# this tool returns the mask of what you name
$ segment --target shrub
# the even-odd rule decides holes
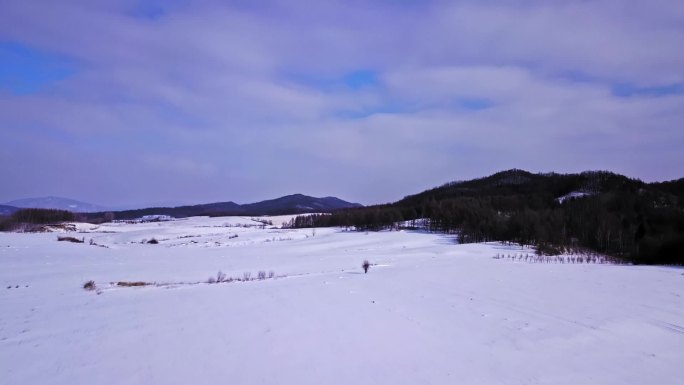
[[[266,272],[264,271],[259,271],[258,274],[258,278],[259,280],[263,280],[266,279]]]
[[[147,240],[147,244],[157,244],[160,242],[154,238],[153,238],[151,239],[148,241]]]
[[[251,273],[249,272],[244,272],[243,275],[243,279],[244,281],[248,281],[251,280]]]
[[[144,286],[149,285],[148,283],[140,281],[130,282],[125,281],[121,281],[117,283],[117,286],[128,287]]]
[[[75,243],[84,243],[84,239],[79,239],[74,237],[68,236],[58,236],[57,240],[60,241],[65,241]]]
[[[91,280],[87,282],[83,285],[84,290],[92,291],[96,289],[96,285],[94,281],[93,280]]]
[[[220,270],[217,274],[216,281],[218,283],[224,282],[226,279],[226,274],[221,271]]]
[[[370,264],[368,260],[364,260],[363,264],[362,265],[363,270],[364,268],[364,273],[367,273],[370,266]]]

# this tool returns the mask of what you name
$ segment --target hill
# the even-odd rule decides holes
[[[541,253],[556,254],[561,252],[592,251],[611,255],[637,263],[667,263],[684,264],[684,179],[667,182],[649,183],[606,171],[589,171],[576,174],[537,174],[515,169],[500,172],[484,178],[453,182],[409,196],[391,204],[336,211],[333,215],[299,217],[291,224],[295,227],[320,226],[353,226],[360,230],[377,230],[397,227],[399,222],[426,219],[429,230],[457,234],[460,242],[506,241],[536,246]]]
[[[15,212],[19,210],[19,208],[17,207],[6,205],[0,205],[0,216],[7,216],[11,215]]]
[[[352,203],[333,197],[318,198],[299,194],[294,194],[270,200],[241,205],[234,202],[220,202],[205,204],[174,207],[159,207],[111,212],[102,212],[88,213],[83,216],[90,221],[102,221],[116,219],[122,220],[138,218],[147,215],[167,215],[179,218],[195,216],[213,216],[246,215],[258,216],[263,215],[279,215],[309,213],[326,213],[345,208],[362,207],[359,203]]]
[[[271,200],[267,200],[256,203],[248,204],[240,206],[247,212],[251,212],[262,213],[259,215],[279,215],[317,212],[328,212],[339,209],[355,207],[362,207],[362,205],[345,201],[335,197],[316,198],[300,194],[294,194]]]

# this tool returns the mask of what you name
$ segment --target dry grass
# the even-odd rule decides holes
[[[124,287],[137,287],[151,285],[151,283],[149,283],[141,281],[130,282],[128,281],[119,281],[118,283],[117,281],[117,286]]]

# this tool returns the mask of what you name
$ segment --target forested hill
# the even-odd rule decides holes
[[[602,171],[591,171],[578,174],[558,174],[554,173],[542,174],[535,174],[522,170],[514,169],[500,172],[487,177],[467,181],[451,182],[439,187],[414,195],[408,196],[398,202],[399,205],[409,205],[430,200],[440,200],[460,197],[505,196],[523,195],[549,201],[574,193],[578,194],[593,194],[610,191],[634,191],[647,185],[643,182],[613,173]]]
[[[457,233],[461,242],[508,241],[537,246],[541,252],[557,253],[566,249],[587,249],[616,256],[637,263],[684,264],[684,179],[667,182],[647,183],[606,171],[593,171],[576,174],[537,174],[515,169],[497,173],[484,178],[450,183],[404,198],[396,203],[335,211],[332,215],[301,216],[292,223],[295,227],[318,226],[354,226],[360,230],[377,230],[395,227],[398,222],[426,218],[432,231]]]

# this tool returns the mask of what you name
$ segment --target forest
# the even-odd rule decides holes
[[[429,231],[455,234],[460,243],[491,241],[512,242],[536,247],[539,253],[551,255],[567,252],[596,252],[612,256],[636,264],[684,264],[684,179],[669,182],[649,183],[605,171],[584,172],[579,174],[534,174],[521,170],[508,170],[488,177],[468,181],[454,182],[407,197],[395,203],[339,210],[329,214],[300,215],[291,221],[291,227],[319,227],[340,226],[365,231],[414,227],[418,220],[425,223]]]
[[[0,216],[0,231],[15,231],[22,230],[31,231],[41,227],[32,225],[53,224],[65,222],[75,221],[79,219],[77,215],[69,211],[61,210],[28,208],[19,210],[8,216]]]

